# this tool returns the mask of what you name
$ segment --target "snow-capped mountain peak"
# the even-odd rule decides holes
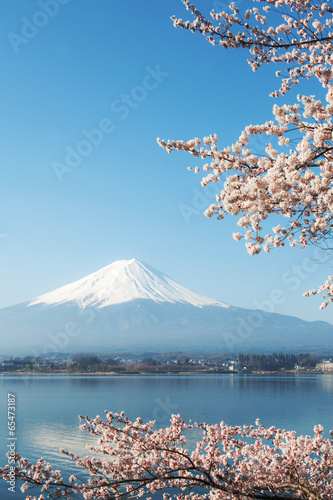
[[[29,302],[29,306],[38,304],[47,305],[56,305],[68,302],[76,302],[81,309],[91,306],[101,308],[138,299],[149,299],[155,302],[187,303],[197,307],[210,306],[229,307],[228,305],[216,300],[211,299],[196,293],[179,284],[167,276],[135,259],[129,260],[119,260],[77,281],[40,296]]]
[[[331,352],[333,348],[333,326],[324,322],[309,323],[293,317],[256,310],[249,310],[227,305],[200,295],[177,283],[164,274],[136,260],[117,261],[90,275],[30,301],[0,310],[0,338],[9,356],[14,353],[40,355],[58,352],[148,352],[166,352],[175,350],[189,352],[278,352],[282,350],[288,352]]]

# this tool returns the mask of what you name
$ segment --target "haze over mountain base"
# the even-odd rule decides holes
[[[2,354],[41,355],[53,352],[106,352],[127,351],[138,352],[149,351],[164,352],[174,350],[183,350],[195,352],[272,352],[277,351],[292,352],[311,351],[322,352],[333,351],[333,326],[324,322],[307,322],[294,317],[254,310],[248,310],[230,306],[222,302],[202,296],[184,287],[156,270],[133,259],[128,261],[118,261],[78,281],[24,303],[0,310],[0,329]]]

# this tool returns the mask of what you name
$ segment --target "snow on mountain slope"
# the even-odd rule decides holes
[[[198,294],[177,283],[165,275],[143,264],[135,259],[129,260],[119,260],[86,277],[38,297],[29,302],[28,306],[40,304],[51,305],[63,304],[67,302],[76,302],[81,309],[91,306],[100,308],[131,301],[135,299],[149,299],[159,303],[165,302],[190,304],[197,307],[214,306],[229,308],[229,305],[223,303]]]
[[[193,292],[150,267],[133,259],[118,261],[80,280],[29,301],[0,310],[0,339],[3,355],[41,355],[58,352],[143,352],[147,351],[164,352],[175,350],[194,352],[333,352],[333,326],[323,322],[309,323],[293,317],[256,310],[249,310],[226,305]]]

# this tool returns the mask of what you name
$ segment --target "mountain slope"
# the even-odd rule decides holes
[[[82,309],[91,306],[101,308],[138,299],[149,299],[155,302],[178,302],[190,304],[197,307],[207,306],[230,307],[220,302],[200,295],[184,287],[165,275],[141,263],[135,259],[117,261],[82,279],[43,295],[29,302],[29,306],[38,304],[53,305],[74,301]]]
[[[2,350],[1,354],[39,355],[52,352],[95,351],[112,352],[122,350],[141,352],[145,350],[166,351],[170,350],[242,352],[303,351],[333,351],[333,326],[324,322],[306,322],[294,317],[237,308],[198,294],[184,287],[165,275],[133,259],[128,261],[118,261],[82,279],[36,298],[28,302],[0,310],[0,335]]]

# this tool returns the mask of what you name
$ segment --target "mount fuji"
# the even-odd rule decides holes
[[[136,260],[117,261],[77,281],[23,303],[0,310],[0,336],[2,348],[0,354],[41,355],[53,352],[106,352],[127,351],[131,352],[185,350],[195,352],[261,352],[286,351],[290,352],[313,351],[333,351],[333,326],[324,322],[307,322],[297,318],[263,311],[242,309],[206,297],[194,292],[179,284],[164,274]]]
[[[221,302],[207,298],[192,291],[177,283],[167,276],[141,263],[135,259],[130,260],[119,260],[82,279],[39,297],[29,302],[29,306],[38,304],[53,305],[63,304],[67,302],[76,302],[81,309],[92,306],[101,308],[141,299],[150,300],[159,303],[167,302],[189,304],[198,307],[209,306],[230,307]]]

